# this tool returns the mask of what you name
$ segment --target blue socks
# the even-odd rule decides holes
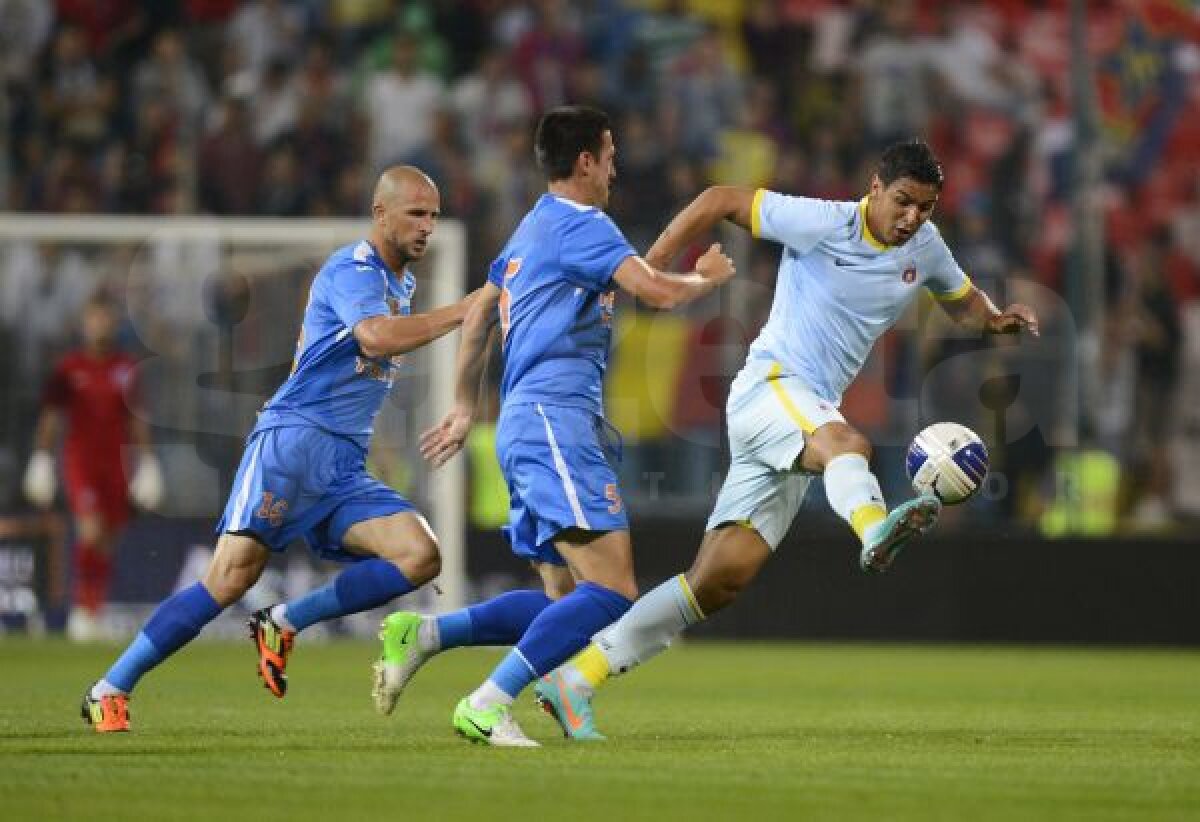
[[[318,622],[370,609],[382,605],[399,596],[414,590],[414,586],[396,566],[387,560],[373,558],[357,562],[344,570],[330,583],[307,594],[285,606],[286,621],[299,632]]]
[[[535,617],[516,646],[495,669],[489,679],[512,698],[535,679],[553,670],[587,645],[593,635],[622,616],[631,607],[632,602],[616,592],[590,582],[582,582],[568,595],[548,606]]]
[[[159,605],[137,636],[105,675],[104,681],[128,694],[144,674],[198,635],[204,626],[218,615],[222,609],[203,585],[197,583],[170,596]]]
[[[505,593],[483,603],[437,617],[438,646],[440,650],[464,646],[513,645],[522,637],[534,619],[554,601],[539,590],[520,590]]]

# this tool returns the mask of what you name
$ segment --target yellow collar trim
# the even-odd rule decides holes
[[[867,207],[868,199],[866,195],[859,201],[858,210],[862,227],[862,239],[871,246],[877,250],[884,251],[890,247],[887,244],[880,241],[874,236],[869,227],[867,220]]]

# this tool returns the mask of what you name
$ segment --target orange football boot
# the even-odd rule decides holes
[[[283,698],[287,690],[286,666],[288,657],[293,648],[296,632],[283,629],[270,617],[270,609],[262,609],[253,613],[247,623],[252,641],[255,645],[258,655],[258,673],[265,687],[277,698]]]

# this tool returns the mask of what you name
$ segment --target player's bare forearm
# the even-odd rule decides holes
[[[634,256],[626,258],[613,275],[614,281],[623,289],[651,307],[668,310],[702,297],[730,279],[735,272],[732,260],[721,252],[719,244],[715,244],[697,261],[695,271],[687,273],[662,271],[652,266],[644,259]]]
[[[53,408],[45,408],[40,414],[35,431],[34,442],[34,451],[53,451],[58,440],[61,422],[61,417],[59,411]]]
[[[1001,311],[984,292],[972,285],[969,293],[961,299],[941,303],[944,310],[958,324],[973,331],[990,334],[1014,334],[1026,330],[1034,336],[1039,336],[1039,326],[1036,314],[1031,308],[1022,304],[1013,304]]]
[[[407,316],[380,316],[364,319],[355,326],[354,333],[364,354],[369,357],[385,357],[407,353],[423,346],[449,333],[461,325],[470,302],[468,298],[456,303],[438,308],[426,313]]]
[[[463,323],[463,332],[458,354],[455,377],[455,403],[440,423],[421,434],[419,447],[423,457],[435,467],[443,465],[463,447],[470,429],[478,400],[480,384],[486,361],[485,351],[492,339],[491,333],[497,314],[497,305],[502,291],[490,282],[477,292]]]
[[[476,395],[477,401],[484,396],[484,392],[488,390],[487,365],[490,361],[490,353],[500,338],[500,328],[498,322],[492,321],[489,327],[483,350],[482,361],[476,385]]]
[[[651,266],[661,269],[667,267],[678,254],[693,241],[708,232],[722,220],[727,218],[748,231],[751,225],[751,211],[756,190],[748,187],[724,186],[715,186],[707,189],[699,195],[674,218],[662,232],[644,258]]]
[[[456,364],[455,397],[456,404],[473,413],[477,401],[484,369],[487,361],[486,352],[496,330],[497,306],[501,292],[494,284],[488,283],[478,293],[463,323],[463,331]]]
[[[130,434],[132,442],[139,450],[142,453],[150,452],[152,448],[152,442],[150,428],[147,422],[141,418],[135,415],[131,410],[130,425]]]

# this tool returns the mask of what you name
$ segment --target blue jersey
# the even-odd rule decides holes
[[[312,283],[292,373],[263,408],[254,432],[285,426],[313,426],[353,440],[365,449],[376,417],[391,385],[401,357],[365,357],[353,333],[354,325],[368,317],[392,315],[408,315],[416,280],[406,269],[400,277],[390,270],[369,242],[363,241],[337,250],[328,259]]]
[[[491,267],[488,280],[501,289],[499,308],[503,335],[504,371],[501,386],[501,399],[507,403],[542,403],[587,409],[602,414],[602,380],[608,363],[615,296],[612,275],[626,258],[637,254],[604,211],[545,193],[525,217]]]

